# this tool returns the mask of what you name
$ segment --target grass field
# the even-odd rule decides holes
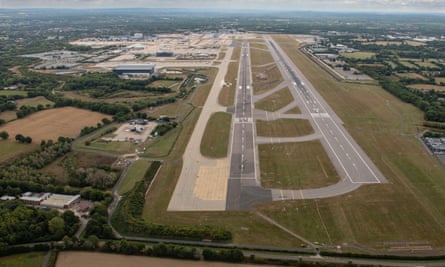
[[[259,145],[259,153],[261,177],[262,186],[268,188],[295,189],[318,188],[337,183],[339,179],[335,169],[319,141],[312,141],[310,142],[294,143],[272,144]]]
[[[235,95],[237,83],[237,79],[239,67],[239,63],[238,61],[234,61],[229,63],[228,69],[224,80],[227,85],[226,85],[222,88],[218,98],[218,101],[221,105],[226,106],[233,106],[234,104]]]
[[[7,131],[12,138],[17,134],[21,134],[32,137],[34,143],[40,143],[41,140],[57,140],[58,136],[71,137],[73,138],[78,136],[82,128],[86,126],[94,126],[104,118],[111,119],[111,116],[99,113],[71,107],[66,107],[54,109],[44,110],[30,115],[22,119],[8,123],[0,127],[0,131]]]
[[[277,41],[344,122],[346,127],[353,137],[375,163],[389,181],[389,184],[364,186],[353,192],[343,196],[329,199],[299,201],[282,203],[260,204],[257,208],[292,230],[310,240],[330,244],[358,244],[384,250],[390,247],[383,242],[402,242],[425,241],[435,248],[442,248],[445,244],[443,237],[445,233],[445,176],[444,167],[434,158],[429,155],[417,139],[411,135],[401,135],[401,128],[404,134],[415,134],[423,122],[423,113],[411,105],[402,102],[378,86],[363,84],[350,84],[336,81],[322,71],[299,51],[295,49],[296,43],[288,37],[275,36]]]
[[[0,267],[42,267],[44,264],[45,260],[46,252],[30,252],[32,253],[19,254],[10,256],[0,257]]]
[[[256,267],[260,265],[233,264],[214,262],[183,260],[165,259],[153,257],[120,255],[105,253],[81,252],[60,252],[55,267],[88,267],[105,266],[110,267],[133,266],[153,266],[176,267]]]
[[[255,95],[260,94],[274,88],[280,84],[283,80],[281,73],[275,63],[264,67],[252,67],[253,87]]]
[[[115,142],[99,140],[99,139],[91,142],[89,146],[84,145],[84,148],[91,150],[94,150],[108,152],[117,154],[121,154],[134,153],[137,145],[132,142]]]
[[[397,76],[403,78],[412,78],[417,79],[428,80],[427,78],[420,74],[414,73],[397,73]]]
[[[273,112],[278,110],[284,107],[289,104],[294,100],[293,97],[288,88],[285,88],[281,90],[255,103],[255,108],[267,111]]]
[[[241,47],[239,46],[235,47],[233,49],[231,60],[239,60],[240,58],[241,51]]]
[[[415,65],[407,61],[401,60],[399,60],[400,64],[401,64],[406,67],[413,69],[418,69],[418,66]]]
[[[274,61],[274,60],[264,41],[260,41],[258,40],[254,42],[249,42],[250,48],[250,58],[252,66],[262,65],[275,62]]]
[[[267,137],[292,137],[308,135],[314,132],[312,127],[308,120],[296,119],[280,119],[272,121],[266,121],[258,120],[256,123],[257,135]]]
[[[440,67],[433,63],[436,61],[432,60],[427,60],[423,62],[421,61],[416,62],[416,64],[417,64],[422,67],[434,69],[440,69]]]
[[[445,91],[445,86],[436,85],[426,84],[415,84],[407,86],[414,89],[426,90],[430,90]]]
[[[51,107],[54,103],[51,101],[42,96],[37,96],[39,97],[29,98],[28,98],[17,100],[17,107],[25,106],[29,106],[36,107],[39,105],[43,105],[44,107],[47,105],[51,105]]]
[[[17,119],[16,112],[17,111],[3,111],[5,112],[0,112],[0,119],[2,119],[6,121],[7,122]]]
[[[373,52],[354,52],[352,53],[346,53],[340,54],[343,56],[347,58],[358,59],[365,59],[374,57],[377,54]]]
[[[23,96],[27,96],[27,92],[26,91],[14,90],[0,90],[0,96],[11,96],[16,95]]]
[[[286,112],[286,114],[301,114],[301,111],[299,107],[298,106],[296,107],[291,109]]]
[[[150,166],[151,162],[143,160],[137,160],[139,161],[134,162],[124,179],[121,184],[118,191],[119,195],[123,195],[128,192],[133,188],[135,184],[143,179],[146,172]]]
[[[0,162],[8,161],[8,160],[17,156],[18,155],[26,153],[31,152],[37,149],[39,147],[35,144],[21,144],[15,141],[13,136],[10,135],[9,140],[1,140],[0,143]]]
[[[206,126],[203,137],[201,141],[200,150],[202,155],[207,157],[214,158],[222,158],[227,157],[228,149],[228,145],[230,137],[230,133],[232,116],[230,113],[222,112],[219,112],[212,114]]]

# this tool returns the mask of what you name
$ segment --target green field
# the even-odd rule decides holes
[[[265,137],[294,137],[308,135],[313,133],[314,131],[311,125],[308,120],[296,119],[280,119],[271,121],[266,121],[258,120],[256,123],[257,135]]]
[[[128,192],[133,188],[135,184],[143,179],[146,172],[150,166],[151,162],[143,160],[139,160],[135,162],[134,162],[131,167],[121,184],[118,191],[119,195],[123,195]]]
[[[239,62],[238,61],[234,61],[229,63],[228,69],[224,80],[227,85],[224,85],[219,95],[218,102],[222,105],[227,107],[228,106],[233,106],[234,104],[235,95],[237,83],[237,79],[239,66]]]
[[[354,52],[352,53],[346,53],[340,54],[343,56],[347,58],[358,59],[365,59],[374,57],[377,54],[373,52]]]
[[[45,260],[46,252],[30,252],[32,253],[19,254],[10,256],[0,257],[0,267],[42,267],[44,264]]]
[[[255,108],[267,111],[273,112],[278,110],[284,107],[289,104],[294,100],[293,97],[288,88],[285,88],[271,95],[266,97],[255,103]]]
[[[227,157],[228,149],[228,145],[230,137],[230,133],[232,117],[231,113],[221,112],[216,113],[212,114],[207,124],[203,137],[201,141],[200,150],[202,155],[207,157],[214,158],[222,158]]]
[[[41,96],[37,96],[39,97],[29,98],[28,98],[17,100],[17,105],[18,107],[25,106],[29,106],[36,107],[39,105],[43,105],[44,107],[47,105],[51,105],[55,104],[53,102],[48,100],[45,97]]]
[[[12,140],[15,138],[10,136],[8,140],[0,140],[0,162],[3,162],[15,157],[21,154],[23,154],[34,151],[38,148],[38,145],[34,144],[21,144]]]
[[[335,169],[319,141],[310,141],[312,142],[293,143],[271,144],[259,145],[259,154],[262,186],[267,188],[290,189],[295,189],[318,188],[337,183],[339,179]]]
[[[263,41],[257,41],[253,42],[250,42],[250,58],[252,66],[262,65],[275,62],[274,61],[274,60],[266,45]]]
[[[291,38],[276,36],[276,40],[339,116],[352,136],[374,162],[390,182],[389,184],[364,186],[353,192],[343,196],[328,199],[299,201],[282,203],[262,204],[257,208],[295,232],[311,240],[331,244],[357,244],[383,250],[388,249],[390,245],[384,246],[384,242],[398,242],[425,241],[434,248],[442,248],[445,244],[443,237],[445,233],[445,168],[434,158],[429,155],[421,144],[413,135],[423,123],[423,115],[421,111],[409,104],[404,103],[378,86],[366,84],[352,84],[336,81],[324,72],[296,48],[296,44]]]
[[[14,90],[0,90],[0,96],[11,96],[16,95],[23,96],[27,96],[27,92],[26,91]]]
[[[410,88],[424,90],[432,90],[441,91],[445,91],[445,86],[436,85],[426,84],[413,84],[408,86]]]

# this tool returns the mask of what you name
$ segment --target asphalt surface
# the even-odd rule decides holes
[[[244,210],[249,209],[251,205],[257,202],[270,201],[272,200],[271,190],[261,189],[256,163],[257,162],[255,152],[256,148],[254,139],[255,133],[255,129],[253,115],[253,106],[252,91],[251,66],[249,54],[249,47],[247,42],[243,42],[241,50],[241,54],[236,96],[234,116],[232,126],[232,137],[230,167],[230,175],[228,183],[228,187],[226,205],[226,210]]]

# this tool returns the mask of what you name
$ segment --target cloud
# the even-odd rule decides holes
[[[237,0],[0,0],[1,7],[10,8],[18,7],[22,8],[26,7],[30,8],[37,7],[74,8],[114,8],[118,7],[169,8],[203,8],[226,9],[258,9],[307,10],[312,10],[335,11],[343,10],[350,11],[398,11],[402,10],[411,11],[424,11],[445,12],[445,0],[313,0],[309,1],[305,0],[245,0],[241,1]]]

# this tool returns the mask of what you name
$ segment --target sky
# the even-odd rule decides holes
[[[445,0],[0,0],[0,8],[181,8],[204,9],[245,9],[274,10],[302,10],[325,11],[362,11],[371,12],[375,11],[380,12],[424,12],[445,13]]]

